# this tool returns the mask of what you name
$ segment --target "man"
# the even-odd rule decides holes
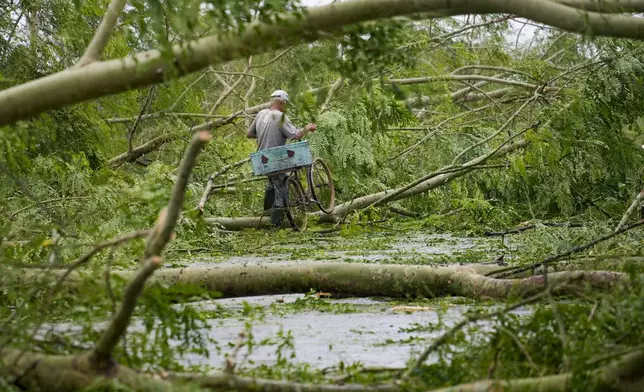
[[[288,94],[284,91],[278,90],[271,94],[271,105],[269,109],[264,109],[257,114],[247,133],[248,138],[257,138],[258,151],[285,145],[287,140],[298,140],[302,138],[309,132],[314,132],[317,128],[316,124],[310,123],[300,130],[293,125],[285,113],[290,102]],[[272,209],[271,222],[275,227],[280,227],[284,216],[283,212],[288,203],[287,175],[283,173],[268,176],[268,183],[266,187],[264,199],[264,211]],[[287,217],[292,226],[295,227],[288,211]]]

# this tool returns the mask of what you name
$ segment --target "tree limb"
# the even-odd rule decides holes
[[[205,189],[199,202],[197,208],[199,211],[203,212],[204,208],[209,196],[214,188],[214,180],[218,177],[226,173],[231,170],[241,166],[246,163],[250,161],[250,158],[245,158],[241,160],[223,167],[218,171],[210,175]]]
[[[634,199],[632,203],[623,216],[615,230],[616,233],[621,230],[626,224],[637,208],[644,198],[644,189],[638,193],[638,195]]]
[[[181,164],[178,175],[167,206],[160,214],[155,228],[150,232],[147,242],[144,256],[145,260],[143,267],[130,282],[126,289],[121,307],[101,337],[90,357],[96,367],[100,369],[113,367],[112,352],[128,326],[136,305],[139,296],[147,280],[162,263],[161,252],[170,239],[181,210],[189,177],[195,165],[197,158],[203,147],[212,137],[209,131],[203,131],[194,135]]]
[[[420,354],[413,366],[408,369],[403,375],[403,379],[408,379],[416,370],[422,366],[432,352],[445,343],[454,335],[468,324],[483,320],[490,319],[507,313],[520,307],[540,301],[546,294],[550,292],[550,286],[546,286],[541,292],[523,300],[499,310],[493,312],[483,313],[467,314],[466,317],[437,339]]]
[[[91,63],[99,60],[102,53],[108,42],[113,30],[116,25],[119,16],[125,6],[126,0],[112,0],[109,5],[107,10],[95,34],[82,57],[74,67],[83,67]]]
[[[199,70],[211,65],[303,42],[308,42],[329,37],[344,26],[366,21],[433,11],[440,9],[451,15],[483,13],[508,13],[527,18],[572,32],[628,38],[644,38],[644,19],[622,15],[588,12],[548,0],[505,1],[501,0],[453,0],[447,3],[436,0],[418,1],[388,0],[372,0],[367,3],[360,0],[352,0],[307,9],[306,15],[281,14],[280,18],[284,23],[252,23],[239,35],[231,33],[225,35],[204,37],[187,45],[173,47],[177,76],[182,76]],[[10,124],[48,110],[161,82],[166,79],[167,66],[165,59],[157,49],[129,57],[97,63],[90,67],[68,69],[0,92],[0,126]],[[188,46],[191,56],[182,56]]]
[[[247,75],[248,71],[251,69],[252,61],[252,55],[248,59],[248,63],[246,67],[244,72],[242,72],[238,79],[226,90],[221,94],[213,106],[209,113],[209,114],[213,114],[216,110],[223,102],[241,83]]]

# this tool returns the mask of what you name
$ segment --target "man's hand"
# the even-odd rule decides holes
[[[315,132],[317,128],[317,125],[313,123],[308,123],[305,128],[307,132]]]

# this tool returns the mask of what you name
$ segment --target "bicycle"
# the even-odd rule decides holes
[[[301,231],[305,231],[308,220],[308,213],[313,202],[324,213],[331,214],[335,206],[335,191],[330,170],[325,162],[320,158],[315,158],[312,164],[306,166],[306,183],[309,187],[304,186],[299,175],[301,168],[293,170],[289,175],[287,180],[288,200],[286,208],[293,219],[291,223],[297,229]]]
[[[308,212],[314,203],[323,213],[331,214],[335,206],[335,191],[331,172],[327,164],[320,158],[313,159],[307,141],[303,141],[256,152],[251,154],[251,161],[255,175],[268,175],[280,173],[288,173],[287,182],[288,199],[285,208],[289,222],[296,230],[305,231],[308,220]],[[299,172],[306,167],[306,185],[303,182]]]

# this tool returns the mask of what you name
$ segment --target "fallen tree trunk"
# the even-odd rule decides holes
[[[549,286],[553,294],[565,295],[578,293],[581,286],[588,286],[595,291],[611,290],[616,284],[629,282],[626,274],[603,271],[569,271],[549,273],[547,286],[543,275],[519,279],[502,279],[490,278],[482,275],[497,267],[486,265],[474,265],[443,267],[314,262],[301,264],[216,265],[205,267],[159,269],[148,281],[163,283],[164,287],[180,284],[193,285],[231,297],[308,292],[311,288],[327,292],[357,296],[420,297],[434,297],[440,295],[464,296],[472,298],[504,298],[534,295]],[[375,392],[396,391],[402,388],[396,384],[370,385],[324,385],[283,382],[242,377],[222,372],[209,375],[188,374],[170,378],[174,383],[139,373],[111,361],[100,367],[92,354],[84,353],[73,356],[51,356],[4,348],[0,353],[0,363],[3,377],[10,377],[8,381],[24,390],[45,391],[79,391],[99,383],[118,383],[139,391],[170,391],[177,387],[176,382],[191,382],[208,388],[244,391],[285,392],[301,391],[320,392]],[[641,368],[643,357],[641,351],[624,357],[627,362],[618,362],[619,366],[601,368],[591,377],[597,377],[603,387],[616,385],[621,391],[624,386],[641,386],[641,378],[631,377]],[[570,375],[563,374],[530,379],[484,381],[447,390],[471,390],[478,385],[517,387],[530,389],[552,386],[553,390],[569,390]],[[141,275],[138,271],[112,272],[125,279]],[[73,272],[70,276],[72,287],[75,280],[87,282],[82,273]],[[42,272],[20,270],[24,279],[34,278]],[[60,270],[47,271],[52,277],[66,272]]]
[[[455,296],[473,298],[492,298],[503,299],[513,296],[525,296],[543,288],[545,281],[543,275],[530,276],[516,279],[501,279],[485,276],[499,269],[498,265],[477,264],[442,267],[393,264],[374,264],[330,262],[312,262],[310,263],[232,264],[184,268],[170,268],[157,270],[149,280],[171,286],[176,284],[196,286],[209,291],[219,292],[225,298],[267,295],[296,294],[306,293],[313,289],[341,296],[408,298],[414,297],[431,298],[442,296]],[[616,284],[630,281],[627,274],[607,271],[561,271],[548,273],[547,281],[552,284],[571,281],[570,285],[563,285],[552,292],[558,295],[578,295],[580,284],[588,285],[597,291],[610,291]],[[42,271],[20,269],[25,284],[31,284],[41,277]],[[92,279],[91,275],[75,272],[69,275],[67,286],[73,288],[76,282]],[[135,273],[131,271],[116,271],[112,274],[126,280],[131,279]],[[48,274],[55,277],[64,274],[64,270],[49,270]],[[103,276],[95,277],[102,282]]]
[[[399,192],[391,201],[398,200],[426,192],[444,185],[453,180],[469,173],[477,169],[477,164],[492,158],[507,154],[521,148],[525,148],[529,143],[527,140],[523,139],[515,143],[509,144],[499,149],[496,153],[491,156],[487,154],[475,158],[452,171],[437,175],[413,187],[402,192],[398,189],[393,189],[380,192],[357,198],[339,205],[335,207],[332,214],[327,214],[321,211],[313,214],[319,217],[319,222],[337,222],[351,212],[362,209],[390,194]],[[213,217],[206,218],[206,222],[228,230],[238,230],[263,227],[264,222],[260,222],[261,217],[244,217],[238,218]]]
[[[0,352],[0,364],[7,381],[13,384],[22,390],[44,392],[48,391],[63,392],[71,392],[85,390],[90,386],[96,386],[103,379],[102,383],[115,382],[129,387],[133,390],[145,392],[172,391],[173,389],[170,383],[140,374],[124,366],[115,365],[109,369],[98,370],[94,367],[89,355],[85,354],[64,356],[46,355],[13,349],[5,349]]]
[[[220,292],[225,298],[264,295],[305,293],[313,289],[345,296],[406,298],[413,297],[431,298],[445,295],[475,298],[506,298],[513,295],[525,296],[545,286],[543,275],[519,279],[497,279],[484,276],[478,272],[498,267],[490,266],[462,267],[435,267],[402,265],[356,264],[327,262],[301,264],[227,265],[178,269],[165,269],[157,272],[151,280],[171,284],[183,284],[196,285],[205,289]],[[604,271],[565,271],[547,274],[550,283],[562,282],[568,280],[580,281],[602,291],[611,289],[615,283],[629,281],[626,274]],[[563,286],[555,292],[560,295],[578,293],[578,287]]]
[[[395,383],[375,385],[351,384],[338,385],[330,384],[314,384],[244,377],[221,371],[207,375],[191,373],[183,374],[164,374],[165,381],[157,376],[142,374],[124,366],[116,366],[111,373],[97,373],[87,365],[89,361],[87,355],[67,356],[45,355],[11,349],[3,351],[0,355],[0,361],[15,385],[23,390],[43,392],[51,391],[62,392],[71,392],[83,390],[90,386],[97,387],[96,383],[105,384],[115,382],[138,391],[175,391],[180,384],[191,384],[213,390],[226,390],[244,392],[384,392],[405,391],[404,387]],[[641,391],[644,386],[641,370],[644,366],[644,351],[638,350],[593,371],[588,375],[591,387],[590,391],[600,391],[611,390],[623,392]],[[564,373],[539,377],[504,380],[485,380],[434,390],[433,392],[458,392],[498,390],[521,391],[551,391],[564,392],[573,390],[573,373]]]

